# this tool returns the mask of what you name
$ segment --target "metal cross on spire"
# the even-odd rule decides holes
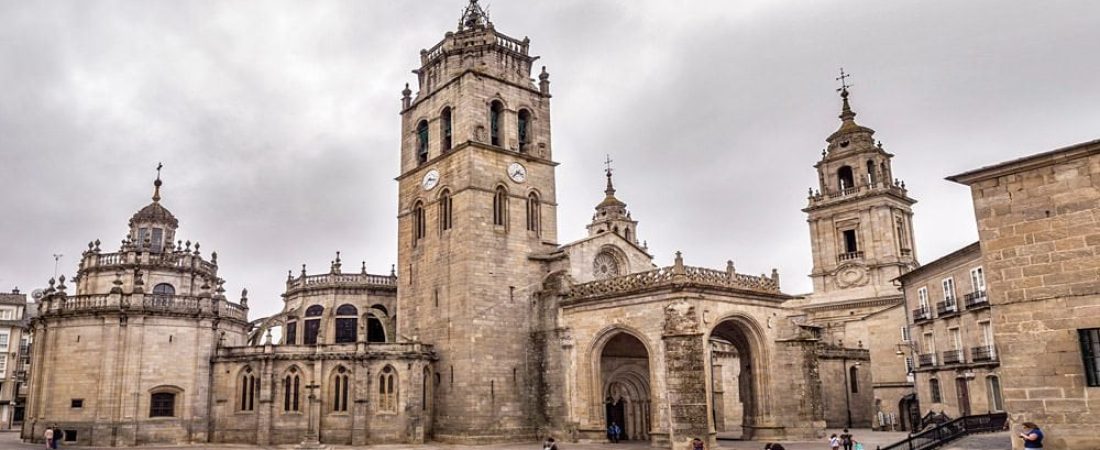
[[[846,74],[843,68],[840,68],[840,76],[835,79],[841,82],[841,88],[836,89],[839,92],[846,92],[849,87],[853,87],[849,83],[848,85],[846,80],[850,77],[850,74]]]
[[[162,184],[160,177],[163,166],[162,162],[158,162],[158,166],[156,167],[157,175],[154,184],[155,190],[154,188],[153,202],[159,202],[160,198],[160,188]]]
[[[609,154],[605,154],[605,171],[608,176],[610,176],[613,171],[611,164],[614,161],[610,158]]]

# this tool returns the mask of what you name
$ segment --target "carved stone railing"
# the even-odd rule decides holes
[[[673,266],[574,285],[567,296],[574,299],[623,294],[652,288],[685,284],[691,284],[709,287],[744,290],[767,294],[780,294],[779,285],[776,279],[760,276],[754,276],[706,268],[687,266]]]
[[[45,317],[86,314],[125,310],[129,314],[140,314],[144,312],[152,312],[221,317],[247,321],[247,307],[227,301],[223,298],[217,298],[194,296],[154,294],[139,295],[131,294],[96,294],[92,295],[64,296],[50,296],[41,300],[40,317]]]
[[[99,253],[87,252],[82,263],[82,270],[97,268],[115,268],[119,266],[150,266],[158,268],[164,268],[187,269],[194,268],[203,273],[210,275],[215,275],[217,271],[217,264],[211,261],[206,261],[200,256],[187,251],[175,251],[160,253],[132,251],[111,253]]]
[[[336,359],[359,358],[367,359],[390,358],[417,359],[433,359],[437,358],[431,345],[415,342],[398,342],[378,343],[357,342],[353,343],[306,345],[256,345],[227,347],[219,348],[214,360],[223,361],[244,360],[272,355],[276,358],[294,359],[299,358]]]
[[[828,190],[824,192],[814,192],[809,197],[809,201],[810,207],[815,207],[849,198],[872,193],[889,193],[904,197],[908,194],[903,182],[884,182],[880,181],[870,185],[865,184],[836,190]]]
[[[287,279],[287,291],[309,288],[334,287],[373,287],[396,288],[397,284],[397,277],[390,275],[379,275],[359,273],[352,274],[333,273],[314,275],[302,275],[296,278]]]

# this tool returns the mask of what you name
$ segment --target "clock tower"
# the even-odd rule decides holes
[[[893,156],[873,139],[874,130],[855,123],[855,112],[850,108],[848,86],[844,85],[841,90],[842,108],[840,128],[826,139],[828,145],[816,167],[819,177],[818,189],[810,188],[809,205],[803,210],[808,216],[813,254],[813,271],[811,275],[814,285],[813,303],[825,303],[899,297],[900,293],[891,281],[917,265],[913,240],[911,207],[916,201],[908,196],[904,183],[894,178],[891,165]]]
[[[476,0],[469,1],[455,32],[447,32],[442,41],[421,53],[416,96],[407,86],[403,93],[401,117],[401,157],[399,183],[398,316],[400,339],[416,340],[433,345],[439,357],[433,374],[425,374],[424,389],[432,388],[431,417],[435,438],[444,441],[482,441],[530,435],[536,406],[532,373],[539,368],[529,347],[531,322],[528,316],[531,298],[545,276],[540,263],[528,257],[556,247],[556,215],[555,164],[552,159],[549,101],[549,76],[544,66],[536,82],[531,75],[536,57],[529,55],[529,40],[512,38],[496,30]]]

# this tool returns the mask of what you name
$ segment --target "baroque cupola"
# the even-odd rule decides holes
[[[595,213],[591,222],[587,227],[590,236],[609,232],[617,234],[623,237],[631,243],[638,244],[637,235],[637,221],[633,220],[626,204],[615,196],[616,190],[613,183],[612,170],[610,166],[610,159],[608,159],[605,171],[606,180],[605,197],[595,208]]]
[[[166,208],[160,202],[161,198],[160,191],[162,184],[160,173],[162,166],[158,165],[156,178],[154,182],[154,191],[151,203],[141,209],[131,217],[129,224],[130,232],[127,240],[129,245],[137,249],[159,253],[172,248],[172,244],[178,224],[178,219]]]

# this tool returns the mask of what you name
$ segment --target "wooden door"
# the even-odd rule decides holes
[[[971,410],[969,393],[968,380],[965,378],[956,378],[956,386],[959,410],[960,417],[971,415]]]

